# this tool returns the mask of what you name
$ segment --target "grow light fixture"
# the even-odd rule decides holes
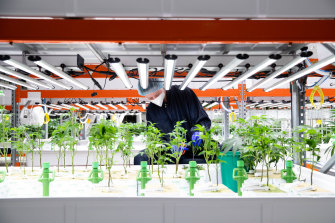
[[[253,107],[257,105],[258,103],[256,101],[255,103],[251,103],[246,105],[246,107]]]
[[[0,82],[0,87],[6,88],[12,90],[16,90],[16,86],[12,85],[2,82]]]
[[[97,110],[100,110],[100,108],[92,104],[86,104],[86,106],[90,107]]]
[[[146,110],[146,103],[143,103],[142,106],[143,109]]]
[[[52,104],[49,105],[52,106],[56,108],[63,109],[69,109],[60,105]]]
[[[206,107],[209,108],[210,108],[219,104],[218,102],[214,102],[210,104]]]
[[[90,109],[79,103],[75,103],[75,107],[76,106],[80,107],[86,110],[90,110]]]
[[[121,63],[119,58],[109,58],[108,61],[110,63],[111,67],[116,73],[117,75],[128,89],[131,89],[133,87],[124,68],[122,64]]]
[[[10,58],[10,56],[6,55],[4,56],[0,56],[0,60],[10,65],[26,72],[34,75],[51,83],[52,84],[56,85],[62,88],[64,88],[68,90],[72,88],[70,87],[69,87],[46,75],[22,63],[16,61]]]
[[[210,56],[209,55],[205,55],[203,56],[199,56],[189,72],[188,73],[184,80],[180,86],[179,90],[184,90],[192,80],[199,72],[204,65],[210,58]]]
[[[165,90],[169,90],[171,88],[173,76],[174,76],[176,60],[177,60],[177,56],[175,55],[167,55],[165,56],[164,69],[164,86]]]
[[[84,90],[88,90],[88,87],[83,84],[74,78],[70,76],[61,70],[46,62],[41,59],[41,57],[37,56],[29,56],[28,59],[36,64],[53,73],[62,78],[68,82]]]
[[[143,89],[147,89],[148,88],[149,78],[149,60],[146,58],[139,58],[135,61],[137,61],[138,71],[139,72],[140,84]]]
[[[7,75],[0,74],[0,78],[1,80],[5,80],[5,81],[13,83],[18,85],[23,86],[29,89],[37,90],[38,88],[25,83],[25,82],[17,80],[17,79],[6,76]]]
[[[80,109],[78,108],[70,105],[64,104],[62,104],[62,106],[68,109],[73,109],[71,108],[78,110],[76,109]]]
[[[203,104],[202,102],[202,107],[204,107],[208,105],[209,103],[208,102],[204,102]]]
[[[265,92],[271,91],[271,90],[275,89],[284,84],[286,84],[299,78],[304,76],[321,68],[331,63],[335,62],[335,55],[332,55],[306,68],[300,71],[299,71],[291,76],[280,81],[267,88],[264,89]]]
[[[62,108],[52,106],[50,105],[44,104],[40,104],[38,105],[42,106],[53,109],[58,110]]]
[[[120,103],[118,105],[126,110],[128,110],[128,108],[124,105]]]
[[[300,63],[313,54],[313,53],[309,51],[307,52],[302,52],[299,56],[295,58],[287,64],[281,68],[274,72],[269,76],[252,86],[250,89],[247,89],[248,92],[250,92],[260,87],[274,79],[276,77]]]
[[[199,89],[203,91],[204,91],[208,89],[208,88],[226,75],[233,69],[236,67],[245,60],[249,58],[249,55],[245,54],[238,54],[237,56],[224,67],[219,71],[205,84]]]
[[[112,107],[112,108],[117,110],[118,109],[115,105],[111,104],[108,104],[108,106]]]
[[[109,108],[104,105],[103,105],[100,103],[99,103],[95,105],[106,110],[109,110]]]
[[[18,78],[26,81],[36,85],[44,88],[51,89],[51,87],[46,85],[43,83],[28,76],[7,68],[2,66],[0,66],[0,71],[9,75],[14,76]]]
[[[276,61],[282,57],[278,54],[273,54],[271,55],[260,63],[245,73],[240,76],[236,78],[231,82],[222,88],[224,90],[226,90],[232,88],[232,87],[237,85],[248,78],[255,74]]]

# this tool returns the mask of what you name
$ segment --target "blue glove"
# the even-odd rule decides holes
[[[190,149],[186,147],[179,147],[178,151],[179,153],[182,149],[183,150],[183,154],[186,153],[184,152]],[[177,146],[173,145],[171,151],[171,153],[175,153],[177,150]]]
[[[191,138],[192,140],[192,145],[195,146],[200,146],[202,142],[202,139],[200,138],[200,134],[197,130],[196,132],[194,132]]]

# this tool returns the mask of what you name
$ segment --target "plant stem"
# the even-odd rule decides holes
[[[33,166],[33,161],[34,153],[32,149],[32,161],[31,159],[32,163],[32,173],[34,171],[33,168],[34,164]]]
[[[207,168],[209,180],[210,183],[211,181],[210,171],[209,168],[209,164],[207,162]]]
[[[89,152],[91,150],[88,149],[87,155],[86,166],[86,170],[88,167]]]

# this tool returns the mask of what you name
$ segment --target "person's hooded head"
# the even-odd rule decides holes
[[[149,78],[148,87],[144,89],[141,85],[139,80],[138,85],[138,93],[143,96],[151,102],[161,107],[163,103],[165,96],[165,90],[163,87],[163,82],[162,82],[155,78]]]

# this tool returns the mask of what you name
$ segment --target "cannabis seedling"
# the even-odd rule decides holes
[[[178,175],[178,166],[180,159],[184,152],[186,144],[186,136],[187,130],[185,130],[182,126],[182,124],[186,121],[177,121],[173,131],[170,134],[169,132],[170,138],[169,149],[173,150],[174,147],[175,149],[176,150],[172,152],[171,157],[175,158],[176,162],[176,175]]]
[[[10,122],[11,124],[10,117],[6,114],[4,114],[5,108],[5,106],[0,106],[1,119],[0,136],[0,140],[2,145],[2,149],[0,149],[0,152],[3,157],[4,155],[5,160],[5,164],[7,173],[8,173],[8,166],[9,164],[7,160],[8,150],[8,148],[6,144],[7,143],[9,142],[10,132]]]

